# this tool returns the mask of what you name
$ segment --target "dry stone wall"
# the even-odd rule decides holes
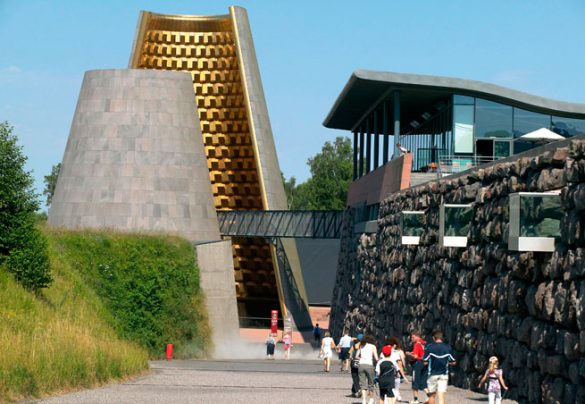
[[[381,205],[377,232],[373,234],[353,234],[352,222],[346,221],[333,300],[331,327],[334,335],[339,336],[344,328],[372,334],[381,342],[385,336],[397,335],[407,342],[410,331],[419,328],[428,339],[433,328],[441,328],[456,353],[458,364],[452,369],[451,380],[457,386],[474,389],[492,354],[498,356],[511,389],[508,396],[521,402],[570,403],[585,402],[585,140],[575,139],[563,147],[542,152],[534,157],[524,157],[464,173],[455,178],[429,183],[390,195]],[[561,188],[562,210],[561,235],[553,253],[508,251],[509,195],[516,192],[547,191]],[[443,203],[474,203],[474,211],[467,248],[439,248],[439,206]],[[418,247],[400,244],[400,213],[404,210],[425,210],[425,232]]]

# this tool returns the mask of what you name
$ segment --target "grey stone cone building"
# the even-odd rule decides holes
[[[50,226],[70,228],[108,228],[122,231],[167,232],[183,236],[195,242],[218,240],[220,236],[207,170],[198,118],[194,113],[195,101],[190,77],[184,73],[143,70],[100,70],[87,72],[84,78],[49,216]]]

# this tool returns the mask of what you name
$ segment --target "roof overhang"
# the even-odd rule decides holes
[[[368,115],[371,110],[384,100],[392,102],[392,94],[394,90],[400,90],[401,106],[402,115],[410,108],[421,110],[421,105],[427,106],[432,105],[441,99],[447,99],[452,93],[482,98],[515,106],[537,112],[568,117],[585,118],[585,104],[564,102],[533,95],[492,84],[477,81],[445,77],[362,70],[356,70],[352,74],[323,123],[324,127],[336,129],[352,130]]]

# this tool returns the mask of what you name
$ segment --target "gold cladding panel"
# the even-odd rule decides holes
[[[243,86],[234,38],[229,20],[182,21],[153,17],[147,22],[137,68],[185,71],[191,73],[216,210],[242,209],[247,210],[263,209],[262,196],[247,113]],[[247,299],[257,299],[278,300],[274,267],[270,252],[270,246],[264,239],[242,238],[232,238],[237,298],[244,308]],[[198,29],[210,29],[210,32],[190,32]]]

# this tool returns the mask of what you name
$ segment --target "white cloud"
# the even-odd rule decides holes
[[[19,67],[14,65],[10,65],[10,66],[4,68],[0,68],[0,74],[7,73],[13,73],[11,74],[21,73],[23,70]]]

